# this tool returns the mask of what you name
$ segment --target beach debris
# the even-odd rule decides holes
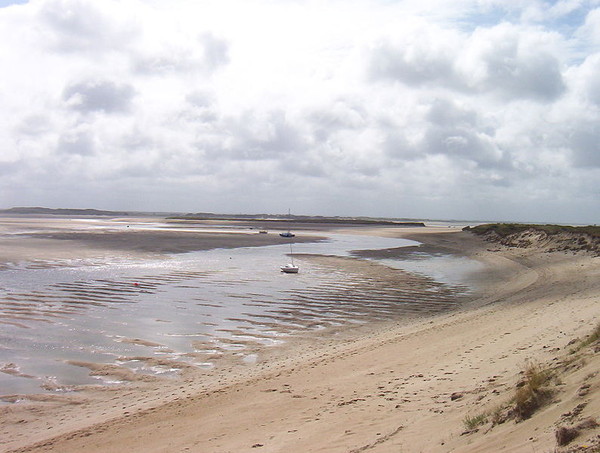
[[[453,392],[450,397],[451,401],[454,401],[459,399],[463,397],[464,395],[463,393],[459,392]]]
[[[576,425],[576,428],[581,430],[588,429],[593,429],[599,426],[598,422],[592,417],[588,417],[584,419],[581,422]]]
[[[590,384],[584,384],[578,389],[577,394],[580,397],[586,396],[589,393],[590,389]]]
[[[571,419],[573,419],[581,414],[581,413],[588,404],[588,403],[589,402],[585,401],[584,402],[579,404],[571,411],[565,413],[561,415],[562,418]]]
[[[560,447],[566,445],[574,439],[579,435],[579,430],[575,428],[571,428],[562,426],[556,430],[555,435],[557,443]]]
[[[23,373],[18,365],[14,363],[7,363],[5,364],[0,364],[0,372],[10,375],[19,377],[28,378],[35,378],[35,376]]]

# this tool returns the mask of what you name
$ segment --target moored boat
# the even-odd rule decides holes
[[[281,267],[281,271],[285,273],[297,273],[299,272],[299,268],[298,266],[293,264],[294,263],[289,263],[284,266]]]

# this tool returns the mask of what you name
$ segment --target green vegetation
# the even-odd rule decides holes
[[[522,377],[516,385],[514,396],[510,400],[506,400],[493,408],[473,416],[467,415],[462,422],[469,432],[476,428],[489,422],[491,425],[490,429],[511,420],[518,422],[529,418],[537,411],[545,405],[550,403],[560,390],[561,381],[560,376],[574,368],[578,369],[586,362],[582,354],[575,354],[585,347],[600,343],[600,323],[598,323],[592,332],[584,340],[579,341],[575,349],[570,351],[566,357],[551,368],[545,368],[536,363],[528,362],[521,373]],[[578,430],[596,428],[598,424],[595,419],[590,418],[574,427]],[[587,376],[583,382],[588,381],[598,374],[597,370]],[[570,433],[561,430],[557,437]],[[589,388],[590,384],[578,390]],[[566,437],[564,442],[569,443]],[[600,450],[589,450],[600,452]]]
[[[264,226],[280,227],[284,223],[288,224],[291,222],[299,224],[328,224],[351,225],[366,225],[410,227],[425,227],[425,223],[421,222],[359,217],[355,218],[349,217],[335,217],[292,215],[262,214],[238,214],[230,215],[206,213],[201,213],[193,214],[189,214],[167,217],[168,220],[197,221],[213,220],[224,221],[233,221],[258,222]]]
[[[569,355],[574,355],[578,353],[582,349],[599,341],[600,339],[600,323],[598,323],[594,330],[586,338],[581,341],[577,343],[575,347],[569,351]],[[576,360],[580,359],[580,357],[575,357],[570,360],[570,362],[574,362]]]
[[[469,231],[478,235],[482,235],[490,232],[494,232],[501,237],[505,237],[515,233],[519,233],[529,230],[542,231],[549,235],[553,235],[561,233],[567,233],[586,234],[595,238],[600,238],[600,226],[574,226],[552,225],[551,224],[543,225],[506,223],[500,223],[496,224],[488,224],[478,225],[474,227],[465,226],[464,231]]]
[[[550,370],[542,369],[539,365],[530,363],[524,371],[524,378],[517,390],[513,399],[514,405],[514,411],[516,418],[522,420],[530,417],[534,412],[548,401],[553,392],[548,385],[553,375]]]
[[[594,343],[600,340],[600,323],[597,324],[597,325],[590,335],[584,340],[583,341],[581,347],[585,347]]]
[[[487,421],[487,416],[486,412],[478,415],[472,416],[466,416],[464,420],[463,419],[463,423],[466,429],[471,430],[472,430],[479,426],[486,424],[488,420]]]

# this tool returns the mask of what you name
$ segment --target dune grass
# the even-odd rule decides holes
[[[549,235],[553,235],[561,233],[571,233],[586,234],[592,237],[600,237],[600,226],[591,225],[587,226],[578,226],[556,225],[548,224],[544,225],[530,224],[504,223],[498,223],[494,224],[484,224],[473,227],[468,226],[463,229],[478,235],[482,235],[493,231],[501,237],[505,237],[515,233],[519,233],[528,230],[536,230],[545,232]]]
[[[581,344],[583,348],[597,342],[600,338],[600,323],[597,324],[597,325],[590,335],[584,340],[583,340]]]
[[[471,416],[467,415],[463,420],[464,427],[468,430],[472,430],[479,426],[483,425],[487,423],[488,419],[487,413],[482,413],[477,415]]]
[[[553,376],[552,372],[534,363],[528,363],[524,371],[524,378],[521,382],[521,384],[517,389],[513,398],[514,407],[513,411],[517,420],[523,420],[528,418],[549,400],[552,395],[553,391],[548,385]]]

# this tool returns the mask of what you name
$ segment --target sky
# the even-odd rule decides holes
[[[174,212],[269,213],[435,219],[459,219],[600,224],[600,0],[101,0],[0,0],[0,208],[31,206]]]

